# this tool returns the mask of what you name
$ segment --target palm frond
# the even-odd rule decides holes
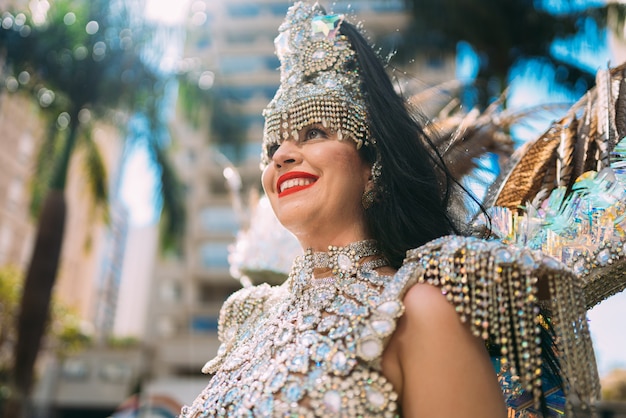
[[[52,175],[60,148],[64,138],[57,129],[56,120],[49,118],[45,136],[37,153],[33,169],[33,174],[30,180],[30,203],[29,208],[30,214],[34,219],[38,218],[45,198],[50,186],[49,182]]]
[[[168,154],[155,142],[150,142],[150,152],[154,161],[159,166],[160,191],[162,202],[160,229],[160,243],[162,249],[177,252],[182,251],[181,240],[185,232],[186,222],[186,205],[183,187],[178,177],[174,168],[168,158]]]
[[[83,154],[81,159],[82,165],[82,169],[85,175],[84,179],[91,194],[91,201],[94,207],[100,209],[105,222],[108,223],[110,219],[109,203],[108,182],[108,177],[105,164],[101,153],[93,138],[93,132],[91,128],[82,129],[82,134],[79,142],[80,150]]]

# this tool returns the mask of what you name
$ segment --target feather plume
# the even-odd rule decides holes
[[[615,121],[617,133],[618,138],[622,138],[626,136],[626,81],[623,77],[619,82],[619,90],[615,105]]]
[[[609,162],[609,149],[614,146],[615,134],[611,122],[613,118],[611,102],[612,102],[611,85],[611,73],[607,70],[599,70],[596,76],[596,99],[595,112],[597,120],[597,134],[594,139],[599,152],[598,157],[599,166],[596,171],[601,171],[602,168],[608,166]]]
[[[589,134],[591,130],[591,117],[592,113],[591,108],[593,101],[591,92],[588,92],[585,97],[585,110],[581,119],[580,120],[577,131],[577,139],[572,162],[574,179],[576,178],[584,172],[585,164],[588,154],[590,142],[589,139]]]
[[[572,119],[572,121],[561,129],[559,145],[557,149],[556,172],[557,176],[556,183],[556,187],[568,186],[572,180],[572,163],[575,144],[576,123],[576,119]]]

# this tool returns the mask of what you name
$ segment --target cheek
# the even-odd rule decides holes
[[[266,194],[269,194],[270,191],[273,190],[271,182],[273,177],[272,173],[271,173],[273,170],[269,164],[263,171],[262,174],[261,179],[263,188]]]
[[[336,170],[349,178],[351,184],[359,183],[364,185],[368,178],[370,170],[368,165],[364,163],[360,156],[352,150],[343,150],[337,152],[333,158],[333,165],[338,169]]]

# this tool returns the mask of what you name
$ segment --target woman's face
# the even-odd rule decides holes
[[[364,211],[361,205],[361,198],[369,178],[371,167],[359,155],[355,142],[348,138],[341,141],[320,124],[313,124],[298,132],[298,142],[291,139],[284,141],[270,150],[271,163],[264,170],[262,180],[265,191],[280,222],[298,238],[303,246],[323,250],[329,245],[344,245],[354,241],[367,238],[365,224]]]

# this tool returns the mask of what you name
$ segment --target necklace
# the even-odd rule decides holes
[[[358,263],[361,258],[376,255],[380,253],[377,244],[375,240],[364,240],[351,243],[344,247],[332,246],[328,246],[328,252],[312,252],[309,248],[304,257],[313,257],[313,268],[330,268],[334,276],[342,277],[346,275],[351,275],[355,274],[358,267]]]
[[[379,276],[372,270],[388,265],[388,261],[382,256],[360,263],[361,258],[379,255],[380,251],[375,240],[364,240],[351,243],[343,247],[329,246],[327,252],[313,252],[311,248],[306,250],[303,256],[297,257],[290,275],[292,282],[292,290],[297,294],[312,286],[316,287],[335,283],[337,279],[345,279],[351,277],[356,277],[358,273],[370,277]],[[313,270],[317,268],[330,268],[332,276],[314,279]]]

